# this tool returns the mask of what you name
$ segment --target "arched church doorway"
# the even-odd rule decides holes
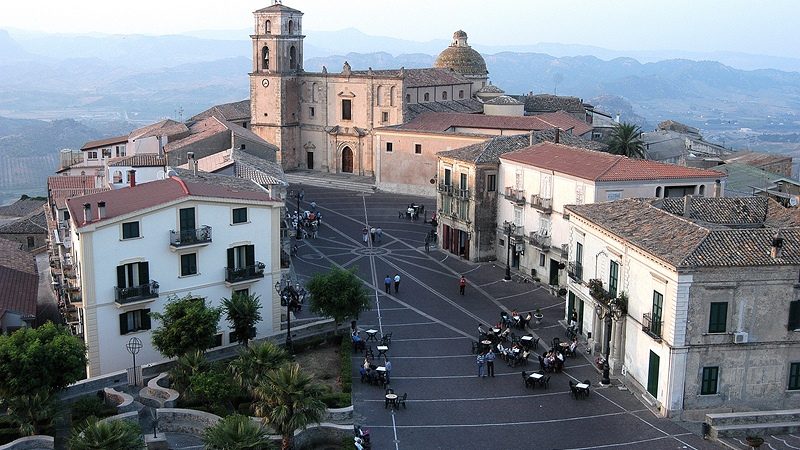
[[[341,155],[342,165],[341,163],[342,168],[342,172],[349,173],[353,173],[353,161],[354,159],[353,152],[349,146],[345,146],[342,151],[342,157]]]

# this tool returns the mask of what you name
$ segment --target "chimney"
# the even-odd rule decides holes
[[[84,223],[88,223],[91,222],[91,207],[90,203],[85,203],[83,204],[84,218]]]
[[[99,201],[101,202],[97,202],[98,216],[98,220],[103,220],[106,216],[106,203],[103,201]]]
[[[689,218],[691,214],[691,209],[692,195],[686,195],[684,198],[683,216],[687,218]]]
[[[128,169],[129,179],[129,183],[130,187],[135,187],[136,185],[136,179],[135,175],[137,170],[131,169],[129,171]]]
[[[718,179],[716,179],[715,182],[713,189],[713,197],[716,198],[720,198],[721,196],[721,181]]]
[[[620,114],[618,113],[615,118],[615,123],[620,123]]]
[[[533,146],[534,144],[534,133],[535,133],[532,129],[529,133],[529,146]]]
[[[782,258],[782,250],[784,242],[783,238],[781,236],[781,231],[779,228],[772,240],[770,255],[773,258]]]
[[[187,152],[187,157],[188,163],[194,175],[196,176],[197,168],[197,161],[196,161],[194,156],[194,152]]]
[[[560,128],[555,128],[555,132],[554,143],[559,144],[560,140]]]

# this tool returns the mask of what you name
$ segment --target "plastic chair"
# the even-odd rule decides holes
[[[407,393],[404,393],[402,396],[398,397],[397,401],[397,405],[400,406],[401,405],[404,407],[402,408],[407,408],[406,405]]]

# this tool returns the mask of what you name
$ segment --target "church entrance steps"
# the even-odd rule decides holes
[[[705,422],[710,426],[710,434],[714,438],[770,434],[783,434],[800,432],[800,410],[795,409],[791,410],[759,411],[752,411],[733,413],[721,413],[707,414]]]
[[[285,177],[288,182],[292,184],[302,184],[320,187],[324,187],[358,192],[371,193],[376,190],[374,178],[347,174],[335,174],[304,170],[297,170],[285,173]]]

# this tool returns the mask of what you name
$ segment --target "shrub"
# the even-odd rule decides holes
[[[349,398],[352,388],[352,368],[351,347],[351,343],[349,339],[341,338],[341,341],[339,349],[340,363],[340,382],[342,393],[347,394]]]
[[[116,407],[106,405],[100,397],[92,395],[79,398],[71,407],[71,418],[73,424],[83,423],[88,418],[91,416],[98,418],[108,417],[116,413]]]

